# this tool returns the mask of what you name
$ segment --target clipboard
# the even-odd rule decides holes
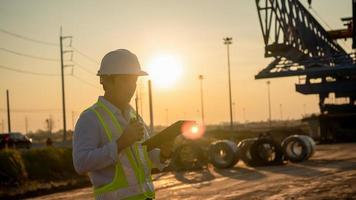
[[[145,145],[150,149],[156,148],[161,146],[165,141],[169,141],[174,140],[177,136],[181,135],[182,131],[182,127],[184,124],[191,123],[196,123],[195,121],[181,120],[180,120],[171,125],[160,132],[154,135],[147,140],[142,143],[142,145]]]

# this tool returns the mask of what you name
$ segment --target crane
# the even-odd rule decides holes
[[[304,120],[310,122],[313,120],[318,122],[318,135],[321,141],[326,141],[349,138],[356,139],[356,96],[356,57],[354,52],[348,52],[337,43],[337,39],[343,39],[352,38],[352,48],[356,49],[356,26],[352,23],[356,21],[356,0],[352,0],[353,17],[343,18],[342,21],[345,22],[346,28],[338,30],[325,30],[323,27],[303,5],[299,0],[255,0],[257,8],[258,17],[265,47],[265,57],[274,57],[273,61],[256,75],[255,79],[273,78],[293,76],[299,76],[300,83],[296,84],[296,91],[306,95],[315,94],[319,96],[319,100],[320,116],[307,118]],[[339,104],[325,102],[329,97],[342,98],[345,103]],[[308,0],[310,6],[312,1]]]

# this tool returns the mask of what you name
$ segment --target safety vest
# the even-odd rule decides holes
[[[155,198],[154,187],[152,182],[151,173],[152,164],[148,156],[147,147],[141,145],[141,142],[137,142],[120,152],[118,161],[115,165],[115,175],[112,182],[94,189],[94,194],[96,199],[120,199],[131,200],[151,198]],[[90,108],[88,108],[95,113],[104,129],[109,141],[112,142],[112,133],[117,133],[121,135],[123,131],[122,127],[111,111],[99,100],[99,101]],[[136,117],[134,112],[130,112],[131,119]]]

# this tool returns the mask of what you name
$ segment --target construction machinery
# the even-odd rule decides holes
[[[356,64],[355,53],[348,52],[336,42],[340,39],[352,38],[352,48],[356,49],[356,27],[354,24],[356,17],[356,1],[352,0],[352,17],[341,19],[345,24],[346,28],[339,30],[331,30],[327,31],[323,27],[302,4],[299,0],[256,0],[256,4],[265,47],[265,57],[274,57],[273,61],[256,75],[255,79],[273,78],[295,76],[299,76],[299,83],[296,84],[296,91],[306,95],[315,94],[319,96],[320,115],[314,116],[303,119],[310,124],[313,137],[318,139],[322,142],[341,140],[356,140]],[[311,0],[307,1],[311,5]]]

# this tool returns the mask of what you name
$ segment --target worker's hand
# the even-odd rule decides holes
[[[119,152],[129,146],[136,142],[141,140],[144,134],[144,128],[143,124],[136,120],[131,120],[130,123],[123,132],[121,136],[117,141],[118,150]]]

